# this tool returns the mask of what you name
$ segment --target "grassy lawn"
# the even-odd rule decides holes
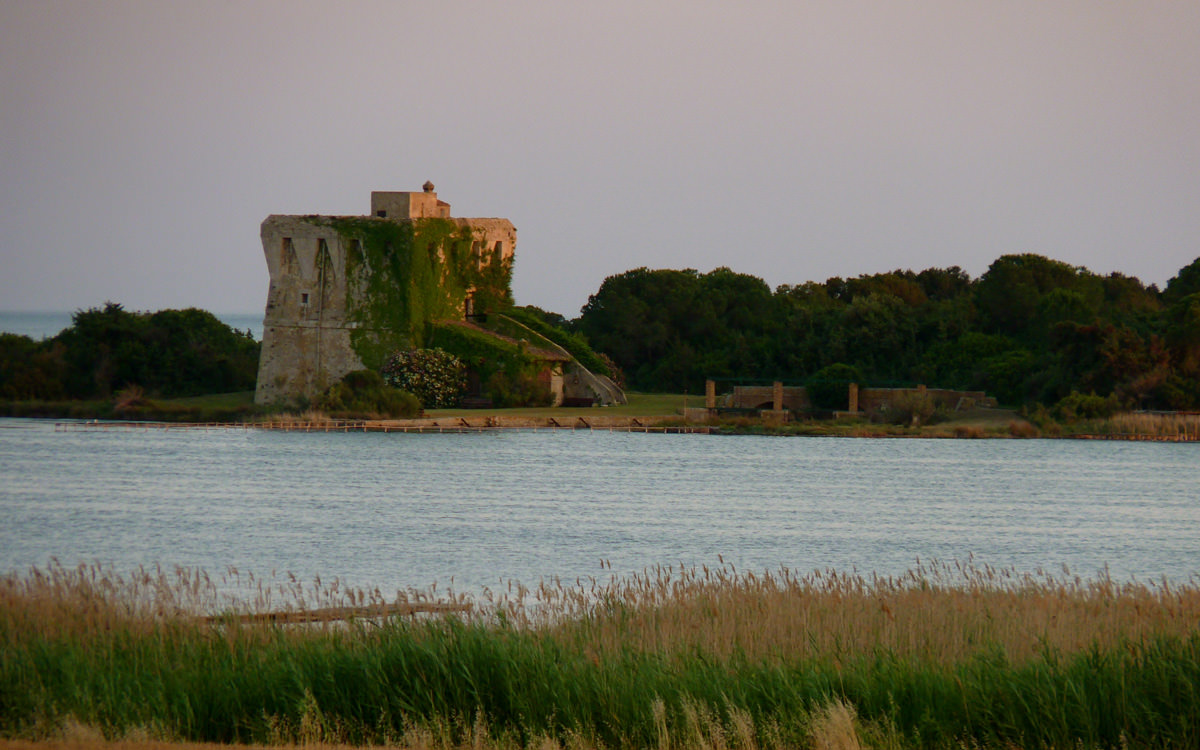
[[[189,422],[217,422],[240,421],[256,413],[253,391],[238,392],[166,399],[149,398],[123,409],[117,407],[113,400],[67,401],[12,401],[0,402],[0,415],[14,417],[137,420]]]
[[[432,417],[447,416],[478,416],[486,414],[538,417],[548,417],[565,416],[572,417],[596,414],[607,416],[673,416],[681,413],[686,400],[688,406],[694,407],[703,406],[703,397],[698,395],[670,394],[649,394],[628,392],[626,396],[629,404],[617,406],[582,408],[543,407],[503,409],[453,409],[427,410],[427,415]]]
[[[160,403],[202,409],[234,409],[240,407],[253,407],[255,393],[253,390],[237,392],[216,394],[210,394],[184,398],[164,399],[156,399]]]

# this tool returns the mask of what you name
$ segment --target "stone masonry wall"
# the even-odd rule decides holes
[[[861,388],[859,392],[859,411],[872,412],[888,409],[900,397],[923,394],[939,406],[952,411],[961,408],[971,408],[975,406],[994,406],[996,402],[981,391],[962,391],[919,387],[913,388],[882,389],[878,388]]]
[[[949,410],[979,406],[995,406],[995,400],[989,397],[983,391],[962,391],[920,387],[914,388],[858,388],[857,409],[863,412],[874,412],[886,409],[900,398],[912,395],[924,394],[940,406]],[[774,387],[765,386],[736,386],[728,399],[727,405],[732,408],[745,409],[771,409],[774,397]],[[810,407],[805,387],[788,386],[782,388],[783,408],[797,413]]]
[[[271,280],[265,309],[263,341],[255,401],[264,404],[302,396],[311,397],[348,372],[361,368],[362,364],[350,345],[350,334],[346,318],[346,253],[335,229],[308,221],[301,217],[272,215],[261,226],[262,243]]]

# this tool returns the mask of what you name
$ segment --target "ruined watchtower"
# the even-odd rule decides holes
[[[431,182],[420,192],[372,192],[370,216],[271,215],[261,224],[261,239],[270,276],[255,402],[262,404],[313,397],[351,371],[364,368],[378,369],[395,350],[421,346],[429,322],[467,318],[511,298],[511,270],[517,232],[510,220],[497,218],[450,218],[450,204],[439,200]]]

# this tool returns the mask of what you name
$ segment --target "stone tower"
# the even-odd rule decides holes
[[[438,199],[433,184],[427,182],[421,192],[372,192],[369,216],[271,215],[261,224],[261,240],[270,276],[255,402],[263,405],[314,397],[353,369],[378,369],[392,352],[421,345],[426,323],[471,316],[492,300],[509,298],[516,229],[509,220],[497,218],[451,218],[449,204]]]

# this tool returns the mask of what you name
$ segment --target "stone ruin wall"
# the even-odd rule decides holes
[[[775,394],[774,386],[735,386],[730,401],[730,407],[740,409],[773,409]],[[798,412],[807,410],[809,406],[806,390],[802,387],[782,387],[782,409]]]
[[[976,406],[996,406],[995,400],[987,397],[985,392],[929,388],[920,385],[916,388],[859,388],[858,407],[860,411],[871,412],[885,410],[900,397],[922,394],[929,398],[937,405],[951,411],[974,408]]]
[[[923,394],[932,399],[935,404],[949,410],[969,409],[978,406],[996,406],[995,399],[988,397],[983,391],[964,391],[918,387],[912,388],[857,388],[857,411],[868,413],[884,411],[899,398]],[[727,398],[727,407],[737,409],[774,409],[777,386],[736,386]],[[805,412],[810,406],[805,387],[799,386],[781,386],[779,388],[783,411]]]

